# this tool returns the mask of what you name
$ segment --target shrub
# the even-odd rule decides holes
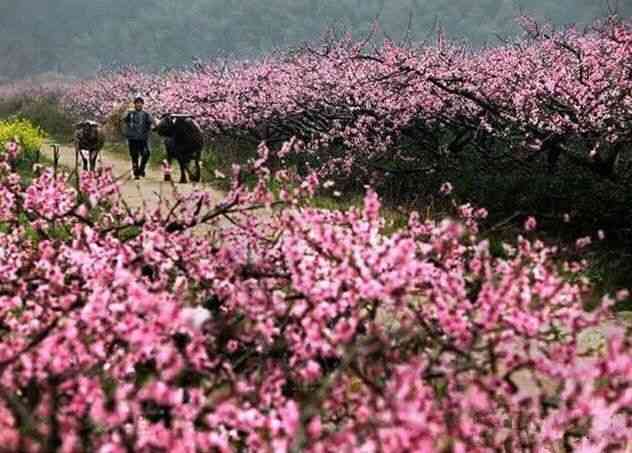
[[[40,149],[44,140],[46,137],[46,133],[39,127],[35,125],[28,120],[24,119],[14,119],[12,120],[8,120],[0,121],[0,143],[3,144],[16,139],[24,151],[28,153],[34,152]]]
[[[110,142],[117,142],[124,139],[122,127],[124,117],[131,107],[125,103],[121,103],[113,108],[110,114],[105,117],[104,122],[104,128],[106,135],[106,140]]]
[[[60,140],[67,141],[71,141],[74,130],[74,125],[76,118],[64,111],[56,97],[25,98],[20,109],[16,111],[13,116],[19,118],[25,119],[37,125],[47,133],[55,137]]]
[[[68,140],[72,137],[74,118],[61,104],[61,100],[64,94],[70,87],[72,82],[57,75],[51,74],[34,79],[30,79],[0,85],[0,119],[22,118],[30,121],[56,137]]]

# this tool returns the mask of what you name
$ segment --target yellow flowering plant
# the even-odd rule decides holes
[[[39,149],[47,136],[43,130],[26,119],[12,119],[8,120],[0,121],[0,144],[4,144],[10,142],[16,142],[26,152],[33,152]],[[0,149],[4,149],[4,146],[0,146]]]

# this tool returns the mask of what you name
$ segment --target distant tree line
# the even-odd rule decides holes
[[[189,64],[195,59],[219,56],[252,56],[277,48],[285,48],[307,40],[318,38],[328,27],[337,26],[361,36],[369,31],[377,17],[382,34],[396,40],[404,39],[421,40],[433,36],[439,24],[449,38],[466,39],[478,45],[512,35],[518,30],[513,18],[523,13],[558,24],[588,24],[596,17],[607,15],[616,6],[621,15],[632,15],[632,2],[610,0],[610,9],[606,1],[592,0],[416,0],[192,0],[185,1],[165,0],[3,0],[0,4],[0,80],[47,72],[85,75],[105,67],[131,64],[151,68]]]

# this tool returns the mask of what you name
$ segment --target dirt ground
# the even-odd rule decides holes
[[[169,182],[164,182],[162,171],[147,166],[146,176],[138,180],[134,180],[131,170],[131,163],[129,159],[122,155],[103,150],[97,166],[111,167],[115,176],[121,180],[121,191],[124,198],[131,207],[140,207],[144,202],[151,206],[158,201],[158,196],[173,197],[173,185]],[[213,198],[219,200],[223,199],[223,193],[206,184],[196,183],[198,184],[190,183],[186,184],[175,184],[177,191],[184,194],[202,189],[211,193]],[[75,151],[72,146],[61,145],[59,149],[59,165],[69,170],[75,169]],[[47,143],[42,148],[41,153],[48,159],[53,161],[53,150],[51,144]],[[173,179],[177,181],[179,177],[179,169],[176,165],[172,170]]]

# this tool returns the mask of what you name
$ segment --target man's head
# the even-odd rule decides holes
[[[144,101],[142,97],[138,96],[134,99],[134,107],[136,111],[140,111],[142,110],[144,105]]]

